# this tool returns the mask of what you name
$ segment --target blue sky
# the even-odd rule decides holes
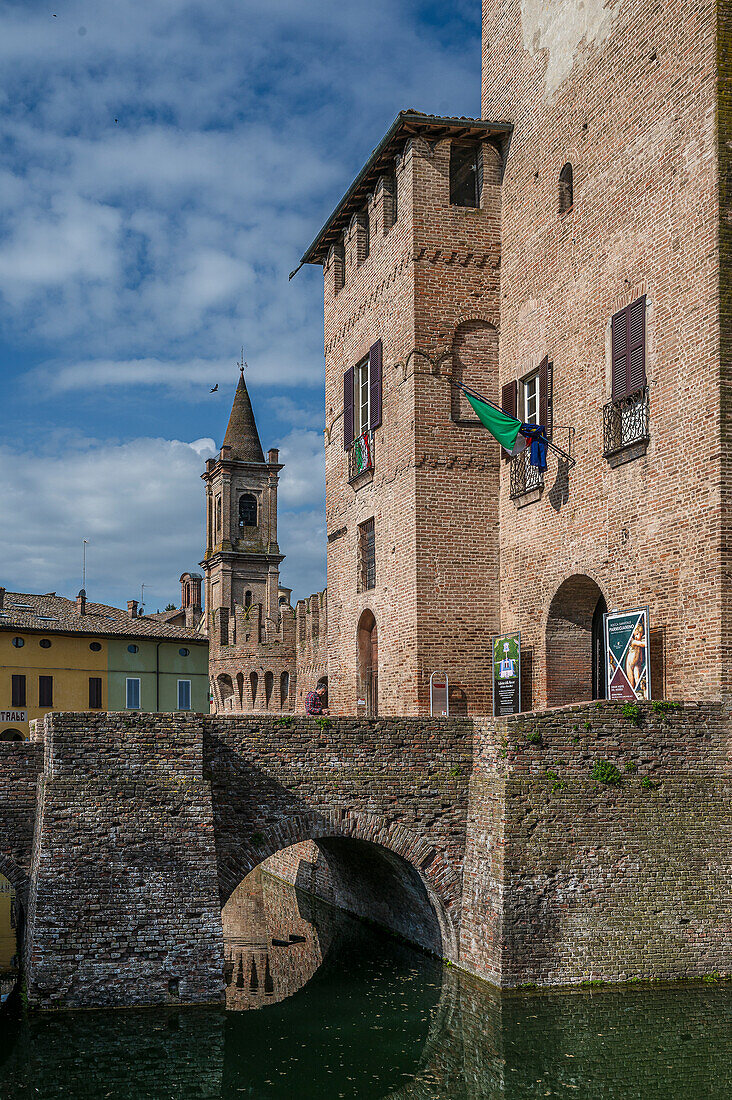
[[[88,598],[122,605],[145,585],[148,611],[178,600],[179,573],[196,567],[203,551],[202,463],[221,442],[237,377],[236,360],[244,344],[250,390],[264,447],[279,446],[286,465],[281,481],[280,528],[284,580],[298,598],[325,585],[322,435],[322,276],[319,268],[304,268],[291,284],[286,277],[399,110],[409,107],[441,114],[480,114],[480,0],[206,0],[117,0],[113,2],[0,3],[0,375],[4,424],[0,446],[0,583],[9,589],[74,595],[80,585],[81,538],[88,538]]]

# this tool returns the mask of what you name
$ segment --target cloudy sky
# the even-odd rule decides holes
[[[179,600],[178,575],[197,566],[203,547],[202,463],[221,442],[237,377],[236,361],[244,344],[250,390],[264,447],[279,446],[285,463],[280,500],[283,580],[299,598],[325,584],[322,435],[322,276],[319,268],[306,268],[289,284],[287,276],[399,109],[410,107],[441,114],[479,114],[480,0],[93,0],[0,3],[0,370],[3,430],[0,439],[0,583],[13,590],[75,594],[80,585],[82,538],[88,538],[87,590],[91,599],[124,605],[145,584],[148,611]]]

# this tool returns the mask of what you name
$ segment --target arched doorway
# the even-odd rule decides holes
[[[603,594],[596,582],[586,575],[574,575],[562,583],[552,599],[547,622],[546,635],[547,706],[558,706],[590,700],[604,694],[604,663],[603,616],[607,608]]]
[[[358,653],[358,698],[364,702],[367,716],[376,716],[378,712],[378,633],[376,621],[372,612],[367,609],[363,613],[359,622],[357,635]]]
[[[0,741],[23,741],[23,735],[21,731],[14,728],[8,728],[0,732]]]

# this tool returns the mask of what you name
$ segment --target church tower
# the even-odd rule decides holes
[[[290,709],[294,686],[294,615],[286,592],[280,590],[279,569],[282,560],[277,539],[277,496],[280,465],[276,448],[269,450],[265,459],[242,369],[223,444],[217,457],[207,461],[205,470],[207,547],[204,560],[206,621],[210,645],[210,673],[216,711],[252,711]]]

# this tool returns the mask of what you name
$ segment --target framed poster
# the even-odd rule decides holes
[[[447,674],[445,672],[434,670],[430,677],[430,712],[431,716],[449,716],[449,682]]]
[[[649,643],[649,608],[645,608],[630,611],[606,613],[605,618],[605,633],[607,668],[607,699],[618,701],[651,700],[650,650]]]
[[[495,637],[492,642],[493,658],[493,716],[501,716],[520,713],[521,707],[520,672],[520,654],[521,636],[519,632]]]

